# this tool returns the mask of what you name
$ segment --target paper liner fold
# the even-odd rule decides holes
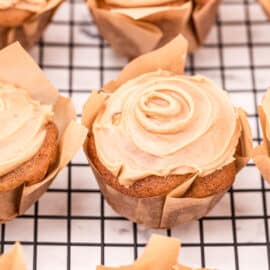
[[[154,234],[151,237],[147,245],[144,250],[143,254],[132,264],[124,266],[115,267],[97,266],[95,270],[204,270],[185,266],[178,263],[178,258],[181,245],[180,241],[178,239]],[[11,250],[0,256],[0,269],[7,270],[27,270],[26,263],[23,254],[21,244],[17,243],[12,246]]]
[[[144,250],[143,254],[132,264],[126,266],[112,267],[101,266],[97,266],[96,270],[200,270],[198,269],[192,268],[182,265],[178,263],[178,259],[181,243],[178,239],[154,234],[151,237],[147,245]]]
[[[22,248],[20,244],[18,243],[16,243],[16,244],[12,246],[11,250],[0,256],[0,269],[3,270],[27,270],[26,263],[23,254]]]
[[[197,0],[197,5],[194,12],[193,16],[193,20],[197,39],[199,40],[198,45],[202,45],[208,33],[210,28],[213,24],[215,21],[218,8],[221,2],[220,0],[216,1],[217,0],[209,0],[205,1],[201,0]]]
[[[133,58],[150,51],[163,46],[174,38],[179,34],[183,34],[189,43],[189,50],[193,51],[202,45],[215,19],[220,1],[220,0],[197,1],[187,0],[180,5],[170,5],[165,10],[158,7],[153,7],[152,10],[148,8],[148,12],[144,15],[140,16],[134,13],[126,12],[112,11],[104,6],[103,1],[95,0],[87,0],[87,4],[93,16],[101,34],[111,45],[116,52],[129,58]]]
[[[51,20],[58,7],[65,1],[63,0],[49,0],[49,1],[46,7],[38,12],[30,12],[29,10],[29,15],[18,24],[12,25],[8,23],[4,23],[5,19],[0,21],[0,49],[18,40],[25,49],[29,49],[35,45],[39,40],[43,32]],[[12,16],[12,13],[17,10],[9,8],[5,12],[6,15],[1,16]],[[13,19],[16,20],[16,18]]]
[[[191,186],[197,175],[192,176],[186,182],[173,190],[168,194],[161,196],[141,198],[132,197],[121,193],[110,186],[106,184],[106,182],[92,163],[88,153],[88,138],[84,144],[84,150],[95,175],[101,191],[108,202],[115,211],[135,222],[143,224],[148,227],[157,228],[169,228],[173,226],[191,221],[191,220],[200,218],[206,215],[222,197],[225,192],[215,194],[205,198],[187,198],[183,196]],[[180,35],[172,41],[162,48],[141,56],[128,64],[122,71],[116,80],[110,82],[104,86],[104,91],[94,91],[85,103],[82,118],[83,124],[91,131],[93,121],[97,113],[103,106],[109,92],[112,92],[121,84],[143,73],[162,69],[179,74],[183,73],[184,62],[187,51],[187,45],[182,36]],[[251,143],[251,134],[244,110],[238,109],[242,132],[239,141],[236,157],[237,172],[250,160],[252,146]]]
[[[43,181],[34,185],[28,186],[22,184],[15,189],[4,192],[0,192],[0,223],[4,222],[24,213],[29,207],[33,205],[48,188],[56,176],[67,164],[81,147],[87,134],[87,129],[74,121],[76,117],[74,106],[72,104],[71,99],[60,96],[58,92],[48,80],[45,75],[35,63],[33,60],[17,42],[0,51],[0,81],[10,83],[21,87],[30,92],[33,98],[40,101],[43,104],[51,104],[54,108],[54,115],[53,122],[57,125],[59,133],[59,153],[57,161],[48,173]]]
[[[255,164],[260,171],[260,172],[265,180],[270,183],[270,143],[267,137],[266,132],[267,121],[265,113],[262,107],[263,106],[258,106],[258,112],[261,125],[261,127],[263,135],[263,142],[254,149],[252,157]]]
[[[265,13],[268,17],[270,20],[270,1],[268,0],[258,0],[259,3],[262,7]]]

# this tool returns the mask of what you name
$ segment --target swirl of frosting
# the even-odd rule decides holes
[[[196,173],[203,176],[223,167],[233,161],[236,147],[240,136],[241,127],[237,112],[230,101],[226,92],[220,89],[211,81],[201,76],[192,77],[175,75],[165,71],[158,71],[145,74],[127,82],[117,89],[108,99],[104,110],[99,113],[93,125],[93,134],[95,139],[97,154],[102,163],[116,176],[118,176],[120,183],[127,186],[139,179],[151,175],[165,176],[169,174],[179,174]]]
[[[0,0],[0,9],[6,9],[14,7],[14,8],[26,10],[33,11],[38,11],[46,6],[47,2],[47,0]]]
[[[29,160],[38,152],[45,138],[46,134],[45,124],[52,118],[52,106],[48,105],[42,105],[37,101],[32,99],[28,92],[12,85],[0,82],[0,176],[5,175],[20,165]]]

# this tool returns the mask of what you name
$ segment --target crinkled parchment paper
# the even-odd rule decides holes
[[[0,192],[0,223],[4,222],[24,213],[28,208],[34,204],[47,189],[59,172],[65,167],[82,145],[87,134],[87,129],[81,125],[75,122],[76,116],[74,107],[70,99],[60,95],[57,90],[49,81],[45,75],[34,61],[18,43],[15,43],[0,51],[0,81],[10,83],[18,86],[28,91],[34,99],[38,100],[44,104],[51,104],[54,108],[54,121],[58,128],[59,134],[59,152],[58,159],[43,181],[37,184],[30,186],[23,184],[14,189],[2,192]]]

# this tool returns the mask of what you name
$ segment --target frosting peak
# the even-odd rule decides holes
[[[40,148],[46,136],[46,132],[44,125],[49,121],[52,116],[52,107],[48,105],[42,105],[37,101],[32,99],[26,91],[9,84],[0,83],[0,176],[1,176],[11,171],[34,156]]]
[[[230,101],[226,92],[220,89],[211,81],[201,76],[194,77],[175,75],[165,71],[158,71],[145,74],[127,82],[117,89],[108,99],[104,110],[99,113],[93,125],[93,131],[98,156],[102,163],[115,175],[119,177],[120,183],[128,185],[139,179],[151,175],[165,176],[169,174],[179,174],[196,173],[203,176],[223,167],[234,160],[234,153],[240,136],[241,128],[237,112]]]

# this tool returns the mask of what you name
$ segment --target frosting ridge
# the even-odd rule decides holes
[[[0,176],[8,173],[34,156],[40,148],[45,138],[46,134],[45,124],[50,120],[53,114],[52,111],[52,106],[48,105],[41,105],[39,101],[33,100],[29,94],[24,90],[16,87],[12,85],[0,82],[0,159]]]
[[[176,75],[160,70],[156,72],[147,73],[127,82],[118,88],[108,99],[104,110],[100,111],[93,124],[93,134],[95,139],[97,154],[102,163],[116,176],[118,176],[120,183],[127,186],[139,179],[151,175],[165,176],[169,174],[177,174],[198,173],[201,177],[223,167],[233,161],[236,147],[241,133],[241,127],[237,111],[230,101],[226,92],[220,89],[211,81],[201,76],[184,76]]]

